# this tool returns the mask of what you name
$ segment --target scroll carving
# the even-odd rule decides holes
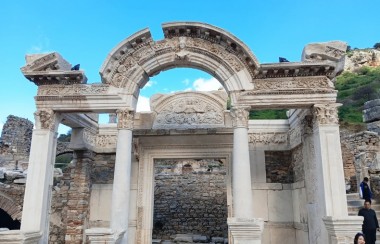
[[[249,113],[249,107],[232,107],[230,113],[233,119],[233,126],[236,127],[243,127],[248,128],[248,123],[249,117],[248,119]]]
[[[42,109],[44,110],[39,110],[34,113],[35,119],[37,123],[36,122],[37,127],[39,125],[41,129],[46,129],[53,130],[54,128],[55,123],[54,118],[54,114],[53,110],[49,109]]]
[[[277,132],[271,133],[264,132],[262,133],[250,133],[249,136],[249,142],[255,144],[266,144],[264,145],[273,144],[283,144],[287,143],[287,133],[281,133],[283,132],[275,133]]]
[[[313,111],[315,122],[322,125],[325,124],[337,124],[339,123],[338,112],[337,108],[342,105],[340,104],[334,103],[336,104],[315,104],[313,108]]]
[[[327,77],[321,77],[317,79],[315,78],[312,79],[308,78],[293,78],[271,79],[260,79],[254,80],[255,91],[256,90],[272,90],[295,89],[299,89],[322,88],[328,88],[333,89],[333,84],[329,81]]]
[[[70,86],[62,85],[47,85],[39,86],[38,92],[37,95],[40,96],[66,96],[87,95],[91,95],[104,94],[108,91],[109,87],[108,85],[104,84],[82,85],[84,84],[75,84]]]
[[[95,147],[104,148],[112,148],[116,147],[117,137],[116,135],[101,135],[90,132],[92,131],[86,130],[85,130],[83,135],[84,139],[85,142]]]
[[[134,111],[126,109],[127,110],[118,110],[116,111],[118,119],[118,126],[117,124],[118,129],[127,129],[132,130],[133,128]]]

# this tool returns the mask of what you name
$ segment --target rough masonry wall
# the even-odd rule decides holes
[[[294,182],[294,173],[292,169],[293,168],[292,161],[292,155],[291,151],[265,151],[265,161],[266,171],[267,183],[290,183]]]
[[[10,150],[17,151],[14,153],[23,158],[30,156],[29,155],[31,143],[31,139],[33,130],[33,123],[27,119],[22,118],[11,115],[9,115],[6,122],[3,127],[1,137],[2,144],[9,145]]]
[[[171,235],[188,233],[197,234],[209,237],[227,237],[227,203],[226,178],[226,165],[222,160],[206,159],[201,160],[157,160],[155,163],[155,181],[154,200],[153,239],[170,239]]]
[[[344,170],[346,182],[349,187],[348,192],[357,192],[356,172],[363,167],[368,167],[371,175],[371,171],[374,177],[378,174],[370,168],[374,166],[374,157],[379,150],[380,144],[380,137],[377,133],[366,131],[353,134],[341,135],[341,142],[342,154],[344,165]],[[371,186],[374,192],[380,191]],[[359,158],[358,155],[362,155]]]

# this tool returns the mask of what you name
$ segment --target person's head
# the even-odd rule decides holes
[[[364,234],[363,234],[359,232],[359,233],[356,234],[354,240],[354,244],[365,244],[365,241]]]
[[[371,208],[371,202],[367,200],[365,200],[364,203],[364,208],[369,209]]]
[[[368,177],[364,177],[363,181],[366,182],[370,181],[369,180],[369,178]]]

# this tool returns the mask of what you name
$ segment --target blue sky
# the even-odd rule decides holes
[[[148,26],[155,40],[162,39],[161,23],[173,21],[196,21],[209,23],[227,30],[246,43],[261,63],[278,62],[279,55],[291,61],[299,61],[303,48],[307,43],[334,40],[346,41],[350,46],[360,48],[371,47],[380,40],[380,20],[378,16],[378,0],[347,1],[329,0],[260,1],[248,0],[225,1],[221,0],[200,0],[182,1],[168,0],[130,1],[100,0],[96,1],[84,0],[49,1],[35,0],[14,0],[2,2],[0,9],[0,118],[0,130],[9,113],[35,121],[32,114],[35,110],[34,99],[37,89],[35,85],[24,78],[19,68],[25,64],[24,56],[28,53],[42,53],[57,51],[72,64],[80,63],[88,78],[90,83],[100,82],[99,70],[108,53],[120,42],[132,34]],[[190,69],[175,69],[163,72],[152,78],[150,83],[141,91],[142,101],[157,92],[165,93],[190,89],[217,89],[218,83],[209,75],[203,72]]]

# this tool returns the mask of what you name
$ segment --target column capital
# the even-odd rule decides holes
[[[246,106],[237,106],[231,108],[230,113],[232,117],[233,127],[238,128],[236,127],[241,127],[248,128],[249,112],[250,107]]]
[[[127,109],[120,110],[122,109],[120,109],[116,111],[116,112],[118,120],[117,128],[120,129],[127,129],[131,130],[133,129],[134,115],[135,114],[133,110]]]
[[[312,111],[314,118],[314,124],[321,125],[336,125],[339,123],[338,112],[338,108],[343,104],[338,103],[335,103],[331,104],[314,104]]]
[[[331,244],[339,244],[352,243],[354,238],[355,234],[361,231],[363,222],[363,216],[355,216],[337,217],[327,216],[323,217],[323,221],[328,232],[330,241]]]
[[[34,113],[36,124],[36,129],[50,129],[48,130],[54,131],[55,129],[55,114],[53,110],[51,109],[39,109]]]

